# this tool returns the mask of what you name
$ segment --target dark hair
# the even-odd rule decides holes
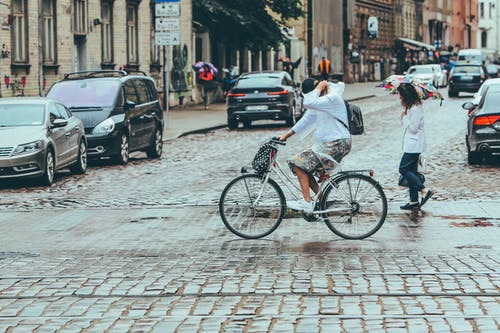
[[[421,101],[419,96],[418,93],[413,85],[409,83],[402,83],[398,86],[397,90],[399,94],[402,98],[402,105],[406,108],[408,109],[415,105],[421,104]]]
[[[304,80],[301,85],[302,93],[305,94],[306,94],[315,89],[315,88],[318,84],[320,82],[312,78],[308,78]]]

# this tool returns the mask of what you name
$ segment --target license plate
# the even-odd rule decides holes
[[[473,77],[471,76],[461,76],[461,80],[465,81],[469,81],[473,79]]]
[[[257,111],[268,110],[268,106],[266,105],[254,105],[250,106],[247,106],[246,109],[248,111]]]

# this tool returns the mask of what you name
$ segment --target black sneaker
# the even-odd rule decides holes
[[[420,207],[419,203],[414,203],[412,204],[408,203],[402,206],[400,206],[400,209],[405,210],[411,210],[420,208]]]

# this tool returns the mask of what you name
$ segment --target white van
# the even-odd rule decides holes
[[[463,49],[458,51],[458,61],[464,61],[481,63],[486,60],[486,56],[481,49]]]

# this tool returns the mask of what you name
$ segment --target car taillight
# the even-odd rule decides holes
[[[234,93],[230,92],[226,95],[229,97],[242,97],[246,95],[243,93]]]
[[[477,126],[490,126],[494,124],[496,122],[500,120],[500,115],[496,115],[492,116],[491,115],[489,116],[479,116],[474,119],[474,125]]]
[[[284,91],[268,92],[268,95],[287,95],[289,93],[288,90],[282,90]]]

